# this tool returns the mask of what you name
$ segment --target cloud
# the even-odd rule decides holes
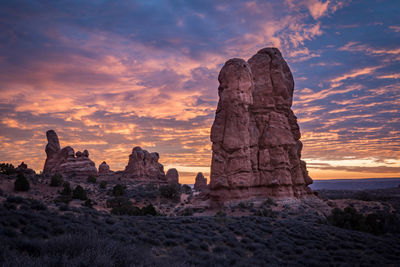
[[[349,42],[337,50],[341,51],[356,52],[366,53],[372,55],[396,55],[400,54],[400,48],[392,48],[382,49],[369,47],[369,46],[365,44],[361,44],[358,42]]]
[[[317,0],[312,0],[314,1],[307,1],[307,5],[310,12],[313,18],[317,20],[318,19],[323,16],[328,12],[328,6],[330,3],[330,1],[329,0],[325,2],[321,2]]]
[[[373,67],[367,67],[353,70],[348,73],[342,75],[338,77],[332,79],[329,81],[333,84],[336,84],[350,78],[355,78],[364,75],[370,74],[374,72],[376,70],[382,67],[380,66],[375,66]]]
[[[389,74],[377,76],[378,79],[400,79],[400,74],[398,73],[396,74]]]

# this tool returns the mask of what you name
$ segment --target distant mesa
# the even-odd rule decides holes
[[[58,173],[66,177],[81,177],[85,178],[91,175],[97,175],[97,170],[94,162],[89,159],[89,153],[86,149],[82,152],[78,151],[75,155],[73,147],[67,146],[60,150],[60,145],[58,137],[54,130],[50,130],[46,132],[48,143],[45,150],[47,156],[44,167],[43,172],[44,175],[53,175]]]
[[[204,177],[203,173],[199,172],[196,176],[195,180],[194,189],[197,191],[204,191],[208,189],[207,183],[207,179]]]
[[[218,79],[220,84],[218,89],[219,99],[214,122],[211,129],[212,155],[210,186],[210,196],[212,200],[221,202],[238,199],[244,199],[262,197],[298,197],[310,195],[313,191],[307,186],[313,182],[308,174],[305,162],[301,160],[302,143],[300,139],[300,132],[296,117],[291,109],[294,86],[293,76],[286,62],[277,48],[264,48],[247,61],[236,58],[228,60],[221,70]]]

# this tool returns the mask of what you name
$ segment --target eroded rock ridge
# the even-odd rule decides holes
[[[45,150],[47,155],[43,171],[43,174],[48,175],[53,175],[58,173],[66,177],[80,177],[85,178],[91,175],[97,175],[97,170],[94,162],[90,160],[89,153],[86,149],[82,152],[79,151],[75,153],[73,148],[69,146],[60,149],[60,145],[58,137],[54,130],[50,130],[46,132],[48,143]]]

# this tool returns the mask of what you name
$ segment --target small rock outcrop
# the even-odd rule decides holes
[[[167,183],[171,184],[175,184],[179,183],[179,176],[178,171],[174,168],[170,169],[169,169],[166,174],[166,179]]]
[[[16,172],[18,173],[22,173],[26,176],[34,176],[36,174],[34,170],[27,167],[29,166],[23,162],[16,168]]]
[[[305,162],[301,160],[302,144],[300,140],[300,132],[296,117],[291,109],[294,86],[294,81],[289,67],[277,48],[264,48],[246,62],[237,58],[228,60],[221,70],[218,78],[220,85],[218,89],[219,100],[214,123],[211,130],[212,154],[210,185],[211,190],[210,195],[213,200],[221,201],[259,197],[298,197],[312,193],[308,186],[312,181],[307,172]]]
[[[43,174],[48,175],[52,175],[58,173],[66,177],[83,177],[85,178],[90,175],[97,175],[97,170],[95,166],[94,162],[89,159],[89,153],[86,149],[84,152],[77,151],[76,155],[73,148],[69,146],[60,149],[60,145],[58,137],[54,130],[50,130],[46,132],[48,143],[45,150],[47,155],[43,171]]]
[[[203,191],[208,189],[207,182],[207,180],[201,172],[199,172],[196,176],[195,180],[194,189],[197,191]]]
[[[99,165],[98,170],[99,175],[105,175],[112,174],[113,172],[112,170],[111,172],[109,165],[104,161]]]
[[[155,181],[153,182],[164,181],[165,183],[165,175],[163,165],[158,162],[159,158],[159,154],[156,152],[151,153],[139,147],[133,147],[132,153],[129,157],[129,161],[123,173],[124,178],[133,179],[140,181]]]

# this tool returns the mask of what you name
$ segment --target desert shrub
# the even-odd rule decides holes
[[[175,200],[173,201],[178,201],[180,200],[181,192],[181,185],[179,184],[170,184],[168,185],[164,185],[160,187],[160,195],[165,198],[168,199]]]
[[[191,194],[192,192],[192,191],[191,187],[185,184],[181,186],[183,187],[181,188],[183,193],[187,194]]]
[[[128,198],[124,197],[117,197],[106,200],[106,204],[107,208],[113,208],[122,206],[127,204],[131,202],[130,201]]]
[[[61,174],[57,173],[55,174],[51,177],[50,186],[55,186],[53,187],[61,186],[63,183],[63,178]]]
[[[156,216],[157,214],[157,212],[152,204],[150,204],[146,206],[141,209],[141,215],[149,215]]]
[[[19,173],[16,180],[15,179],[14,186],[14,190],[17,191],[28,191],[30,187],[29,181],[26,178],[22,173]]]
[[[60,195],[55,198],[54,202],[59,203],[63,203],[68,205],[70,201],[71,203],[72,199],[72,195],[71,194],[69,195]]]
[[[357,192],[354,197],[356,199],[364,201],[372,201],[372,199],[369,193],[364,191],[360,191],[362,192]]]
[[[29,202],[30,200],[30,208],[34,210],[47,210],[47,206],[45,204],[38,200],[34,199],[30,199]]]
[[[133,206],[133,204],[128,198],[124,197],[114,197],[116,198],[109,199],[106,201],[106,205],[108,208],[112,208],[111,213],[114,214],[118,215],[143,216],[150,215],[155,216],[158,214],[157,213],[153,205],[150,204],[146,206],[141,209],[135,206]]]
[[[92,208],[94,203],[93,202],[91,199],[88,199],[81,205],[89,208]]]
[[[130,204],[119,207],[116,207],[111,210],[111,213],[117,215],[122,215],[137,216],[141,215],[141,211],[140,208],[137,207],[132,205],[132,203],[130,203]]]
[[[64,182],[63,185],[63,190],[59,193],[62,195],[66,196],[70,196],[72,194],[72,190],[70,186],[70,183],[68,182]]]
[[[395,233],[400,233],[400,219],[394,214],[386,212],[381,212],[369,214],[365,216],[361,214],[355,209],[351,207],[347,207],[342,210],[338,208],[333,209],[331,214],[328,218],[328,222],[332,225],[342,228],[359,231],[368,232],[377,235],[386,233],[390,232]]]
[[[7,202],[11,203],[15,203],[20,204],[24,202],[24,198],[19,196],[10,196],[6,198]]]
[[[91,176],[88,176],[87,181],[88,183],[92,183],[95,184],[97,180],[96,177],[93,176],[93,175],[89,175]]]
[[[114,186],[113,189],[113,195],[117,197],[117,196],[121,196],[125,194],[125,192],[126,186],[119,184],[118,184]]]
[[[266,208],[262,208],[257,210],[254,212],[254,215],[259,216],[265,217],[276,218],[277,216],[277,212],[272,210],[273,209]]]
[[[192,208],[188,207],[189,208],[185,208],[181,213],[181,216],[192,216],[194,212]]]
[[[6,163],[1,163],[0,166],[0,174],[4,174],[9,175],[14,174],[16,172],[15,168],[12,164]]]
[[[85,200],[87,199],[87,195],[85,190],[81,187],[83,186],[77,185],[73,191],[72,194],[72,196],[74,199]]]
[[[215,214],[215,217],[225,217],[226,216],[226,212],[225,212],[221,210],[219,211]]]
[[[102,189],[106,189],[107,183],[106,181],[101,181],[99,185],[100,188]]]
[[[277,206],[276,202],[272,199],[271,198],[267,198],[263,203],[263,206]]]

